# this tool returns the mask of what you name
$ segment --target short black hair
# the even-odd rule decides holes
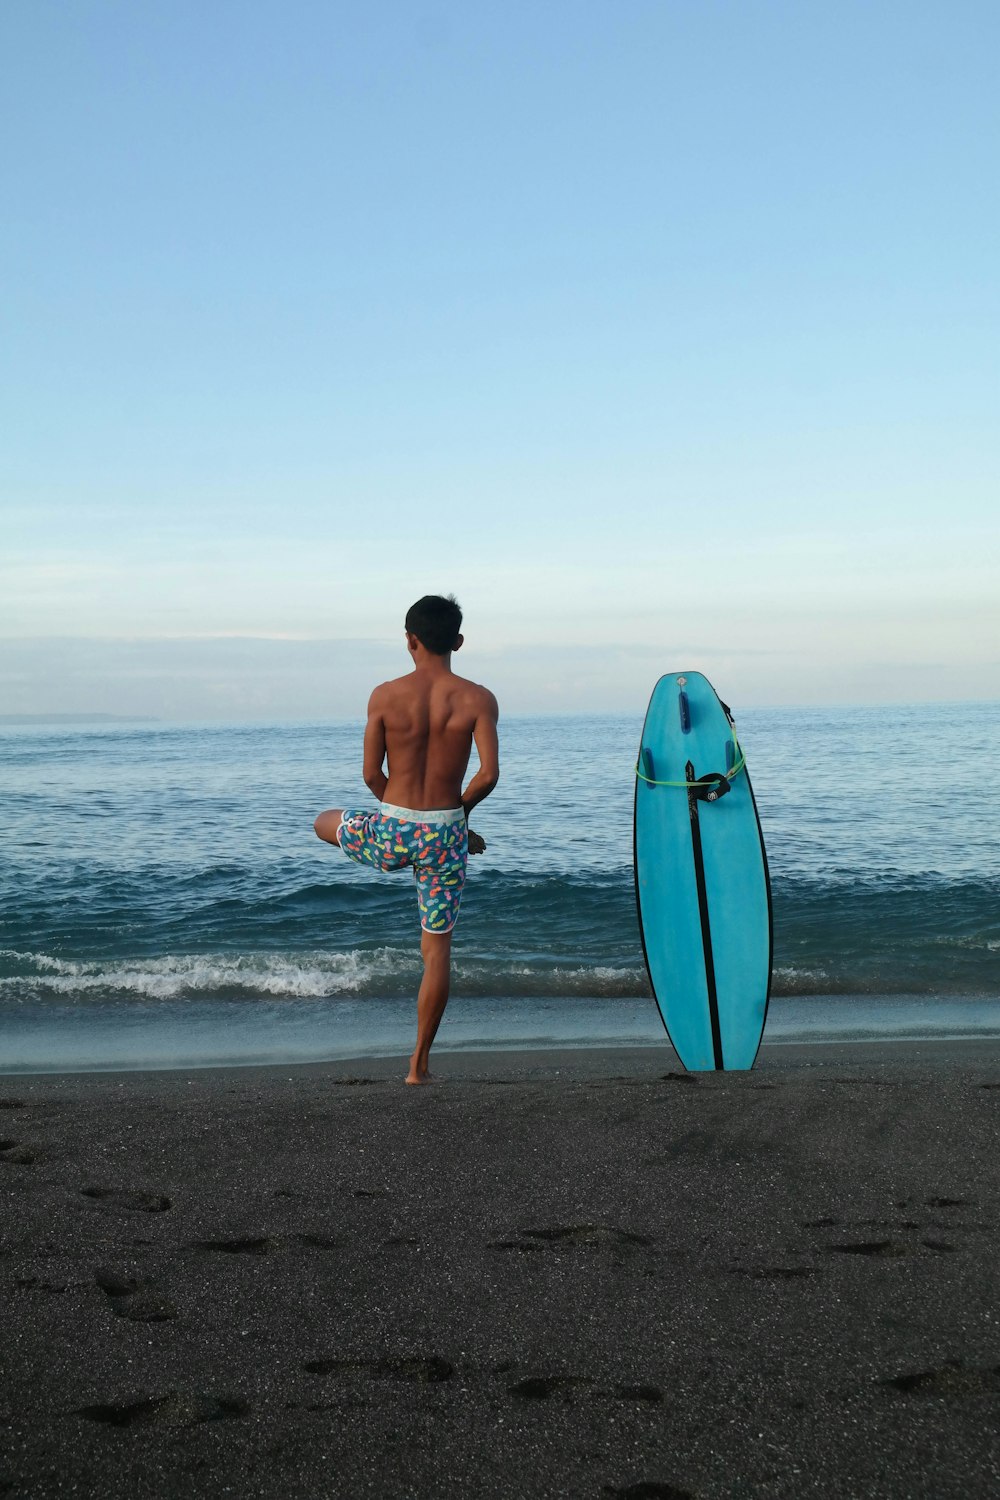
[[[462,611],[454,596],[427,595],[415,602],[406,613],[405,630],[414,636],[428,651],[438,655],[445,655],[456,649],[462,622]]]

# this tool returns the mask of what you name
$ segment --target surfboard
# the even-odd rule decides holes
[[[634,811],[634,862],[637,905],[645,959],[656,1003],[672,1046],[686,1069],[694,1071],[751,1069],[763,1034],[769,998],[773,948],[770,886],[764,842],[751,783],[730,712],[703,674],[690,671],[662,676],[652,692],[639,746]]]

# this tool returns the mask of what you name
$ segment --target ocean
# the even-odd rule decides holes
[[[0,1072],[289,1061],[409,1051],[420,968],[413,879],[363,871],[314,837],[311,820],[324,807],[372,805],[360,776],[362,724],[311,722],[280,725],[23,725],[0,728]],[[775,970],[765,1041],[996,1035],[1000,1024],[1000,785],[991,756],[1000,730],[1000,704],[736,710],[760,813],[773,888]],[[512,718],[501,723],[502,778],[497,791],[471,818],[489,848],[473,860],[454,947],[454,992],[438,1047],[665,1044],[643,965],[632,878],[632,799],[641,715],[608,717]]]

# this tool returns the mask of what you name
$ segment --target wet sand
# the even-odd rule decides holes
[[[0,1496],[414,1496],[705,1497],[988,1496],[1000,1491],[999,1045],[961,1043],[764,1049],[752,1074],[686,1076],[667,1049],[441,1055],[444,1087],[403,1088],[398,1059],[298,1067],[0,1079]]]

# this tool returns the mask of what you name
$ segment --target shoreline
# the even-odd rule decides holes
[[[752,1069],[691,1071],[684,1068],[669,1043],[552,1045],[463,1048],[434,1047],[433,1062],[443,1081],[473,1083],[508,1073],[514,1081],[530,1076],[601,1077],[648,1074],[653,1078],[663,1066],[695,1078],[739,1077],[797,1069],[868,1067],[887,1069],[1000,1066],[1000,1037],[968,1037],[863,1039],[856,1041],[775,1042],[762,1046]],[[408,1054],[402,1051],[380,1051],[333,1058],[173,1063],[160,1066],[91,1066],[80,1068],[0,1070],[0,1083],[42,1079],[66,1082],[99,1077],[138,1079],[191,1074],[221,1078],[233,1074],[266,1077],[291,1070],[306,1075],[366,1075],[374,1080],[390,1080],[406,1068]]]
[[[123,1073],[351,1064],[358,1067],[368,1059],[410,1055],[416,1015],[412,998],[365,1000],[350,996],[295,1000],[166,999],[145,1004],[135,999],[37,1002],[33,1007],[0,1004],[4,1036],[0,1078],[119,1072]],[[919,996],[903,995],[773,998],[757,1063],[798,1048],[872,1047],[881,1056],[888,1050],[976,1045],[988,1048],[1000,1042],[1000,1000],[985,996]],[[444,1018],[433,1055],[450,1059],[492,1053],[647,1051],[674,1055],[652,999],[455,996]]]
[[[508,1073],[512,1079],[548,1076],[580,1077],[657,1076],[660,1068],[687,1073],[665,1036],[662,1041],[609,1043],[603,1042],[526,1046],[456,1047],[436,1044],[432,1059],[448,1081],[472,1083]],[[752,1069],[690,1072],[691,1078],[735,1078],[796,1069],[857,1068],[925,1068],[1000,1067],[1000,1035],[979,1036],[903,1037],[889,1035],[881,1038],[864,1037],[856,1040],[764,1041]],[[373,1079],[389,1080],[405,1069],[408,1053],[379,1050],[341,1057],[216,1063],[185,1062],[151,1066],[6,1070],[0,1067],[0,1091],[6,1082],[36,1079],[63,1081],[103,1077],[136,1079],[193,1074],[221,1080],[232,1074],[262,1078],[293,1070],[296,1074],[338,1077],[363,1073]]]

